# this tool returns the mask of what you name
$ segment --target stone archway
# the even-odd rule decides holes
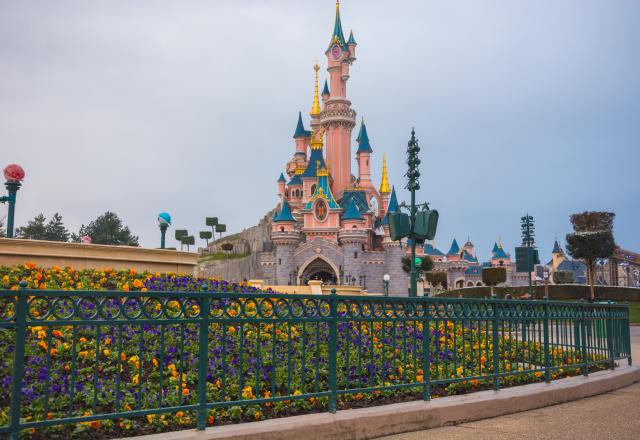
[[[306,285],[309,280],[321,280],[325,284],[337,284],[340,277],[339,271],[335,264],[322,255],[315,255],[304,263],[299,270],[297,278],[298,285]]]

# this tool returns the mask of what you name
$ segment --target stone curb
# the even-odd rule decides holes
[[[581,376],[557,380],[549,384],[539,383],[508,388],[498,391],[483,391],[470,394],[434,399],[430,402],[418,401],[386,405],[375,407],[340,411],[336,414],[324,413],[297,416],[209,428],[204,431],[190,430],[134,437],[137,440],[297,440],[370,439],[378,437],[433,428],[499,416],[558,404],[608,392],[640,381],[640,366],[621,366],[615,370],[597,372],[585,377]]]

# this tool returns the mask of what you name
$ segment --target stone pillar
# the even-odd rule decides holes
[[[291,280],[295,285],[296,277],[291,275],[295,268],[293,256],[296,249],[300,241],[300,235],[297,231],[287,232],[278,232],[272,231],[272,240],[276,248],[275,251],[275,284],[280,285],[288,285]]]
[[[408,291],[409,275],[402,270],[402,258],[405,254],[403,249],[401,243],[386,238],[382,245],[385,252],[385,273],[390,274],[389,291],[389,296],[408,296]]]

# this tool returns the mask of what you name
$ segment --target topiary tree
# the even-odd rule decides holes
[[[233,243],[229,242],[226,242],[221,245],[221,249],[227,252],[228,252],[232,251],[234,247]]]
[[[182,239],[187,236],[188,236],[188,230],[184,229],[178,229],[174,231],[175,237],[175,239],[181,243],[181,250],[183,250],[183,244]]]
[[[484,284],[491,287],[491,295],[493,298],[493,288],[498,284],[506,282],[506,267],[491,267],[489,268],[482,268],[482,280]]]
[[[447,289],[448,277],[446,272],[429,270],[431,271],[425,272],[424,276],[426,281],[430,283],[434,287],[439,285],[445,290]]]
[[[195,240],[194,236],[184,236],[180,238],[181,244],[187,245],[187,252],[189,252],[189,245],[195,245]]]
[[[215,232],[217,232],[220,234],[220,238],[222,237],[222,233],[225,232],[226,232],[226,225],[224,224],[219,224],[215,225]]]
[[[199,237],[206,240],[207,248],[209,244],[208,241],[208,240],[212,238],[213,234],[212,231],[200,231],[199,233]]]
[[[587,276],[590,287],[589,300],[592,301],[595,299],[595,276],[596,264],[598,260],[608,258],[612,256],[616,246],[612,230],[615,214],[611,212],[585,211],[586,212],[571,215],[570,220],[575,232],[566,235],[567,245],[567,252],[575,259],[583,260],[587,269]]]
[[[554,272],[552,277],[554,284],[570,284],[574,283],[574,279],[573,274],[571,271],[557,271],[555,272]]]
[[[418,272],[418,276],[421,276],[421,273],[427,272],[433,269],[433,260],[429,256],[421,257],[421,264],[417,268]],[[411,271],[411,257],[407,256],[401,258],[403,272],[410,273]]]

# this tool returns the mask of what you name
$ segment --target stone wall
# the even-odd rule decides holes
[[[76,269],[134,269],[140,272],[173,272],[181,274],[194,274],[197,270],[197,254],[165,249],[152,249],[128,246],[117,246],[58,242],[48,241],[0,238],[0,265],[11,265],[22,264],[27,261],[46,268],[71,266]]]

